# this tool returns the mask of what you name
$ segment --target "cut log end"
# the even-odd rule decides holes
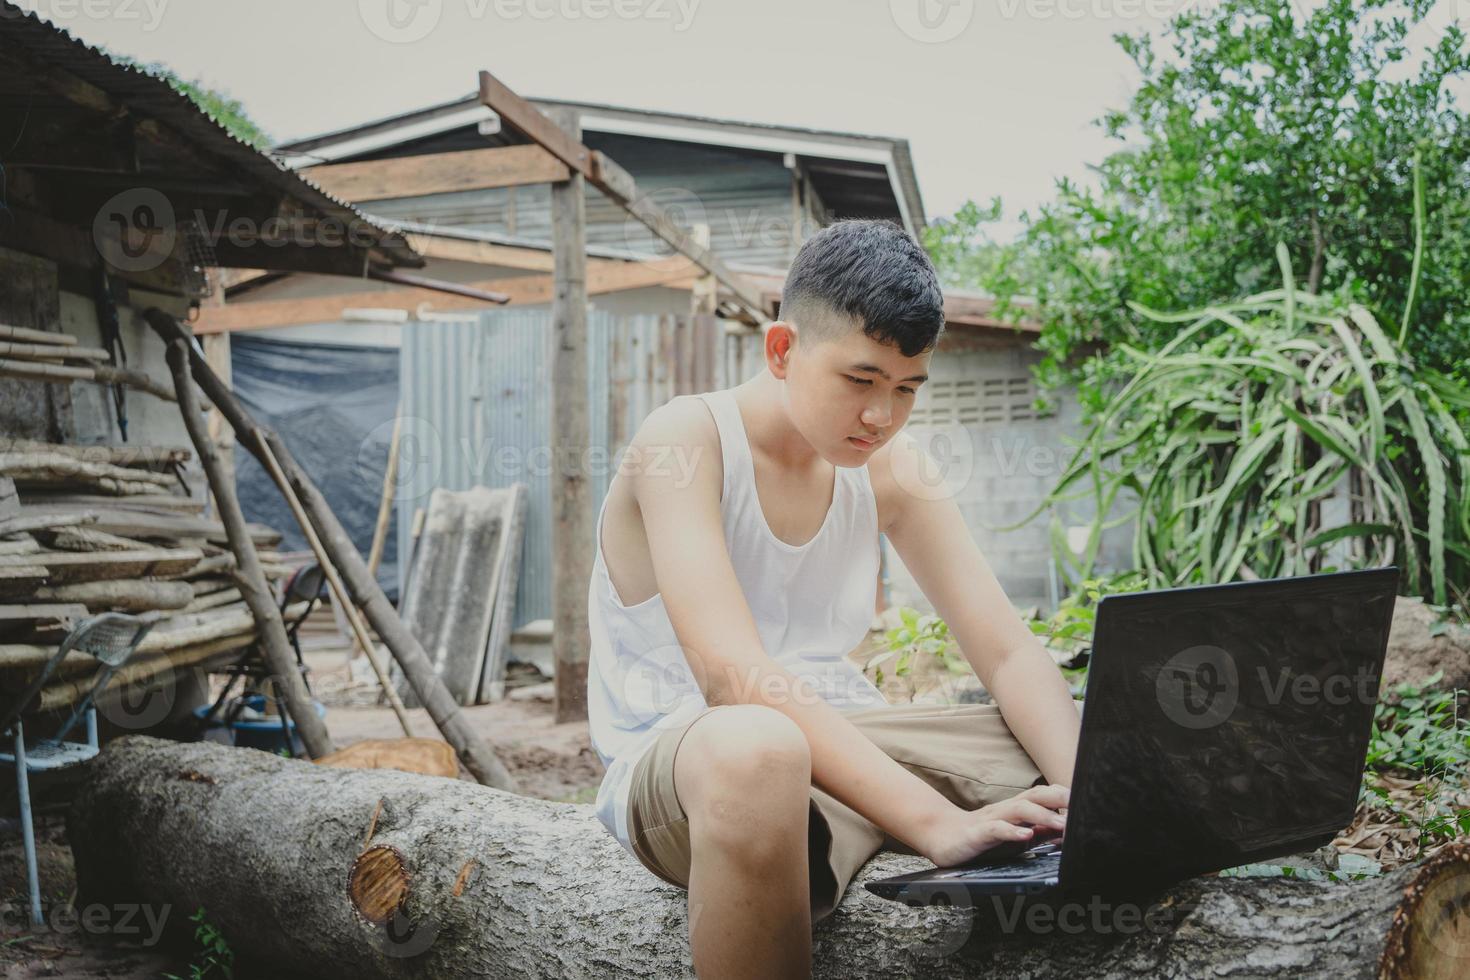
[[[1383,980],[1457,980],[1470,975],[1470,844],[1454,844],[1443,849],[1425,865],[1404,890],[1403,898],[1396,910],[1380,962],[1379,977]]]
[[[403,854],[393,846],[379,845],[364,850],[354,862],[349,877],[348,894],[354,910],[367,921],[378,926],[386,926],[402,911],[408,899],[410,882]]]

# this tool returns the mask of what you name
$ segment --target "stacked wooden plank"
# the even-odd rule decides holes
[[[237,655],[254,641],[255,625],[230,575],[236,564],[222,525],[203,516],[204,502],[189,493],[183,466],[192,452],[174,447],[101,447],[60,445],[0,439],[0,705],[26,689],[72,627],[88,616],[109,610],[153,616],[157,623],[114,684],[157,682],[167,671]],[[41,693],[38,710],[64,707],[85,693],[98,664],[92,657],[76,652],[62,662]],[[281,579],[290,572],[276,550],[281,535],[264,525],[250,526],[269,578]]]
[[[0,323],[0,377],[16,378],[58,384],[69,384],[75,381],[93,381],[128,385],[169,401],[174,401],[174,392],[140,372],[109,364],[109,355],[106,350],[81,346],[76,337],[67,334],[8,325]]]
[[[436,489],[431,496],[424,527],[415,545],[403,603],[404,622],[422,643],[440,677],[460,704],[488,703],[504,697],[506,656],[516,598],[523,542],[528,490],[524,483],[497,489],[478,487],[460,493]],[[399,694],[409,707],[417,704],[415,693],[399,671],[394,672]]]

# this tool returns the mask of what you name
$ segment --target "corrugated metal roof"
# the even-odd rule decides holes
[[[913,234],[921,234],[925,225],[924,209],[908,141],[902,138],[745,121],[577,101],[527,97],[536,108],[568,107],[589,115],[583,122],[584,141],[591,145],[613,120],[666,127],[689,126],[705,129],[709,145],[756,148],[772,141],[815,140],[829,145],[819,156],[842,160],[865,159],[880,151],[890,157],[892,162],[873,165],[891,170],[891,180],[887,188],[899,213],[906,213]],[[408,138],[401,134],[412,131],[415,142],[429,141],[422,128],[436,126],[440,142],[449,130],[475,131],[462,117],[466,111],[482,107],[477,93],[462,98],[279,144],[275,150],[301,167],[313,163],[376,158],[395,155],[387,149]],[[518,131],[509,128],[493,136],[473,135],[474,145],[480,147],[510,144],[525,140]],[[851,190],[863,190],[869,181],[854,182],[840,175],[825,178],[830,187],[852,185]],[[357,142],[374,138],[382,145],[373,151],[361,150]],[[682,137],[702,143],[692,131]]]
[[[399,231],[379,222],[347,202],[337,199],[270,155],[237,138],[187,96],[173,88],[166,79],[120,61],[32,13],[6,0],[0,0],[0,48],[19,47],[89,84],[137,114],[161,121],[192,142],[195,148],[213,155],[240,175],[278,192],[288,194],[325,217],[377,233],[373,244],[396,266],[420,267],[425,263]],[[23,87],[0,77],[0,102],[16,109],[44,108],[35,97],[45,88],[33,79],[25,79]]]

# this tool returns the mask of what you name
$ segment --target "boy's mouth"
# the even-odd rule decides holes
[[[858,437],[849,436],[848,439],[850,443],[862,449],[872,449],[877,443],[878,439],[865,439]]]

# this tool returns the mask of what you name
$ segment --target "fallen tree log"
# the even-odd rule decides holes
[[[588,806],[540,801],[463,782],[388,770],[338,770],[255,751],[132,736],[108,744],[76,798],[67,823],[81,892],[77,903],[150,903],[189,913],[202,905],[229,942],[282,972],[367,978],[443,977],[690,977],[685,894],[646,872],[607,835]],[[1131,977],[1140,976],[1359,977],[1460,976],[1470,950],[1470,847],[1455,844],[1428,864],[1349,884],[1281,878],[1201,878],[1182,884],[1160,900],[1147,928],[1108,919],[1103,931],[1054,928],[1020,936],[969,908],[912,908],[871,896],[860,881],[925,866],[921,858],[886,852],[869,861],[835,913],[814,929],[813,964],[815,977]]]

